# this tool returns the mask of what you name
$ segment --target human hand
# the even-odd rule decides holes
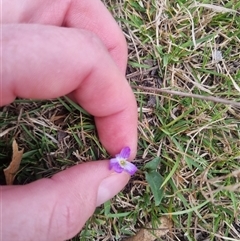
[[[4,0],[2,4],[2,34],[1,38],[2,46],[2,80],[0,94],[0,106],[8,104],[18,97],[36,99],[50,99],[64,95],[68,95],[94,116],[100,140],[109,153],[113,155],[117,153],[125,146],[129,146],[132,151],[131,159],[135,157],[137,140],[137,114],[135,98],[124,76],[126,66],[127,54],[126,44],[123,35],[110,15],[99,0],[62,1],[32,0],[10,1]],[[122,189],[129,179],[129,175],[125,173],[117,174],[109,170],[107,160],[101,160],[77,165],[55,175],[50,179],[44,179],[22,186],[1,186],[1,235],[2,240],[52,240],[65,240],[74,236],[83,226],[86,221],[93,213],[96,207],[112,197]]]

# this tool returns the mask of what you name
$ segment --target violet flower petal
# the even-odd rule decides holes
[[[137,170],[137,168],[133,163],[126,161],[125,165],[124,166],[124,170],[128,172],[130,175],[134,175]]]
[[[114,170],[115,172],[120,173],[125,170],[127,172],[131,175],[135,174],[136,170],[137,172],[137,167],[132,163],[127,161],[127,159],[130,155],[130,149],[129,147],[125,147],[121,150],[120,154],[117,154],[115,158],[110,159],[110,161],[109,168]]]
[[[114,158],[110,159],[110,163],[109,166],[111,170],[117,163],[119,166],[119,162],[118,158]]]
[[[119,155],[117,156],[125,159],[129,158],[130,154],[130,148],[128,147],[124,147],[121,151]]]
[[[110,169],[112,169],[116,172],[121,173],[124,169],[119,163],[117,158],[114,158],[110,160]]]

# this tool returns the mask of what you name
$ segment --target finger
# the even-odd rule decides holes
[[[67,1],[63,0],[61,1],[57,0],[53,1],[43,0],[20,0],[22,1],[14,0],[10,2],[8,0],[4,0],[3,3],[2,23],[35,23],[51,25],[62,26],[84,29],[94,33],[100,38],[109,51],[113,59],[125,74],[127,59],[127,52],[126,41],[121,30],[109,12],[100,0],[93,0]]]
[[[85,31],[81,30],[51,26],[35,25],[8,25],[2,27],[2,71],[1,75],[3,79],[2,84],[3,90],[0,94],[0,105],[4,105],[14,100],[16,96],[24,98],[39,99],[47,99],[54,98],[71,93],[79,104],[91,114],[96,117],[95,119],[100,138],[103,144],[111,154],[116,154],[123,146],[128,145],[132,150],[132,157],[136,154],[137,132],[137,111],[136,102],[131,89],[124,76],[119,70],[105,48],[95,35]]]
[[[114,60],[118,65],[125,75],[127,61],[127,55],[128,57],[126,41],[124,36],[121,30],[112,16],[105,7],[101,1],[97,0],[92,1],[86,0],[82,1],[73,1],[66,15],[65,22],[66,26],[80,28],[88,30],[95,33],[107,47],[111,55]],[[82,12],[84,14],[78,14]]]
[[[69,239],[78,233],[88,219],[93,213],[96,207],[111,198],[121,190],[126,184],[130,176],[126,173],[119,174],[110,172],[108,168],[109,161],[98,161],[96,162],[87,163],[72,167],[55,175],[50,179],[43,179],[24,186],[17,186],[14,188],[7,188],[1,187],[1,197],[2,217],[4,221],[2,224],[2,240],[20,241],[23,240],[38,240],[49,240],[53,241]]]

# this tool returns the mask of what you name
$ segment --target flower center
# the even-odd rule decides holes
[[[126,165],[126,161],[123,159],[120,160],[120,165],[123,166],[125,166]]]

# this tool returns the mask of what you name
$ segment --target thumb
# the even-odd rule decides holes
[[[109,161],[96,161],[75,166],[70,168],[55,175],[50,179],[42,179],[27,185],[21,186],[13,186],[1,187],[2,219],[2,240],[10,240],[14,241],[29,240],[49,240],[56,241],[69,239],[78,233],[88,219],[93,213],[96,207],[113,197],[116,194],[125,186],[129,179],[128,173],[115,173],[109,170],[108,165]]]

